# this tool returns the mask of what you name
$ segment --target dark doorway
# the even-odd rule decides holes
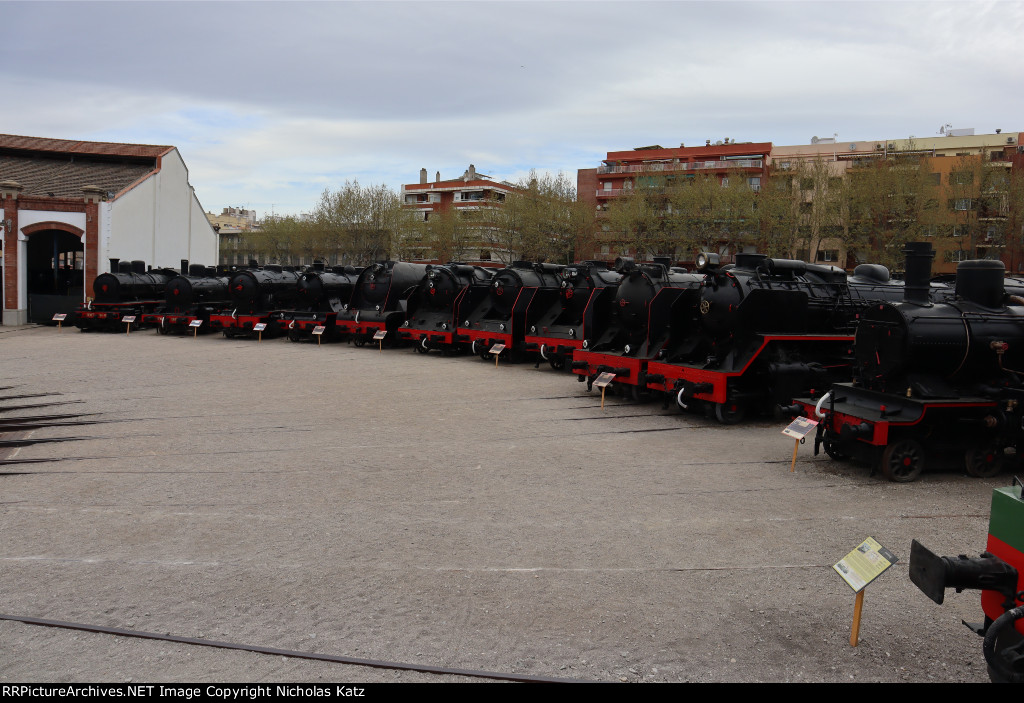
[[[83,300],[84,286],[84,248],[80,237],[60,230],[46,230],[29,235],[27,246],[27,259],[26,263],[29,323],[50,323],[55,312],[72,312]]]

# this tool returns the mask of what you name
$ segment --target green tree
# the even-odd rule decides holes
[[[531,171],[530,175],[516,183],[516,189],[506,195],[503,203],[492,211],[492,218],[484,233],[486,240],[499,257],[508,260],[545,260],[570,263],[576,258],[578,252],[588,251],[594,244],[595,221],[594,212],[583,203],[577,200],[575,187],[567,176],[561,172],[556,175]]]

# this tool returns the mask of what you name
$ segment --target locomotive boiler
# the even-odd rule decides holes
[[[357,346],[362,346],[382,330],[385,334],[383,341],[391,343],[398,341],[396,336],[398,327],[406,318],[406,300],[427,271],[427,265],[400,261],[376,262],[364,269],[359,275],[350,301],[337,314],[336,325],[341,335],[348,335]]]
[[[541,359],[557,370],[564,369],[571,360],[574,351],[581,348],[584,338],[598,338],[610,322],[612,311],[612,301],[623,274],[617,270],[609,269],[604,261],[582,261],[568,266],[560,273],[561,283],[559,289],[540,289],[531,304],[539,310],[525,337],[526,350],[538,352]]]
[[[959,263],[954,298],[934,303],[926,294],[926,277],[933,253],[928,246],[909,245],[906,253],[918,261],[913,267],[908,259],[905,301],[871,306],[862,313],[855,341],[854,382],[834,385],[822,398],[798,401],[806,414],[820,420],[816,442],[833,458],[859,458],[874,464],[891,481],[915,481],[927,466],[958,458],[970,475],[985,477],[999,473],[1008,457],[1007,451],[1021,447],[1024,392],[1020,373],[1024,370],[1024,310],[1019,299],[1009,299],[1003,285],[1003,264],[991,260],[967,261]]]
[[[430,266],[407,302],[407,318],[398,329],[399,337],[414,344],[417,351],[426,354],[431,348],[446,351],[458,350],[466,345],[456,341],[456,330],[462,301],[471,285],[487,286],[493,277],[493,270],[461,263],[450,263],[442,265]]]
[[[489,281],[481,281],[470,286],[463,297],[459,308],[456,341],[470,346],[471,350],[485,359],[490,358],[489,350],[496,344],[504,344],[507,350],[503,355],[515,359],[526,351],[525,335],[539,309],[530,305],[541,290],[559,290],[561,280],[558,274],[565,267],[556,264],[516,261],[506,268],[498,270]]]

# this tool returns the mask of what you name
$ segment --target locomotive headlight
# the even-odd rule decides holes
[[[720,255],[715,253],[701,252],[696,259],[696,264],[699,271],[703,271],[710,267],[719,265],[720,261]]]

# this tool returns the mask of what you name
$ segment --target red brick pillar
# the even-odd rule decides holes
[[[84,268],[84,284],[87,297],[91,297],[92,285],[99,271],[99,205],[105,193],[103,189],[97,186],[85,186],[82,188],[85,202],[86,226],[84,254],[85,259]]]
[[[23,187],[14,180],[0,182],[0,200],[3,206],[2,218],[4,222],[3,235],[3,267],[4,271],[3,310],[15,310],[19,309],[18,292],[18,206],[17,197]],[[12,318],[2,320],[6,324],[18,324],[16,313]],[[5,313],[4,318],[9,318]]]

